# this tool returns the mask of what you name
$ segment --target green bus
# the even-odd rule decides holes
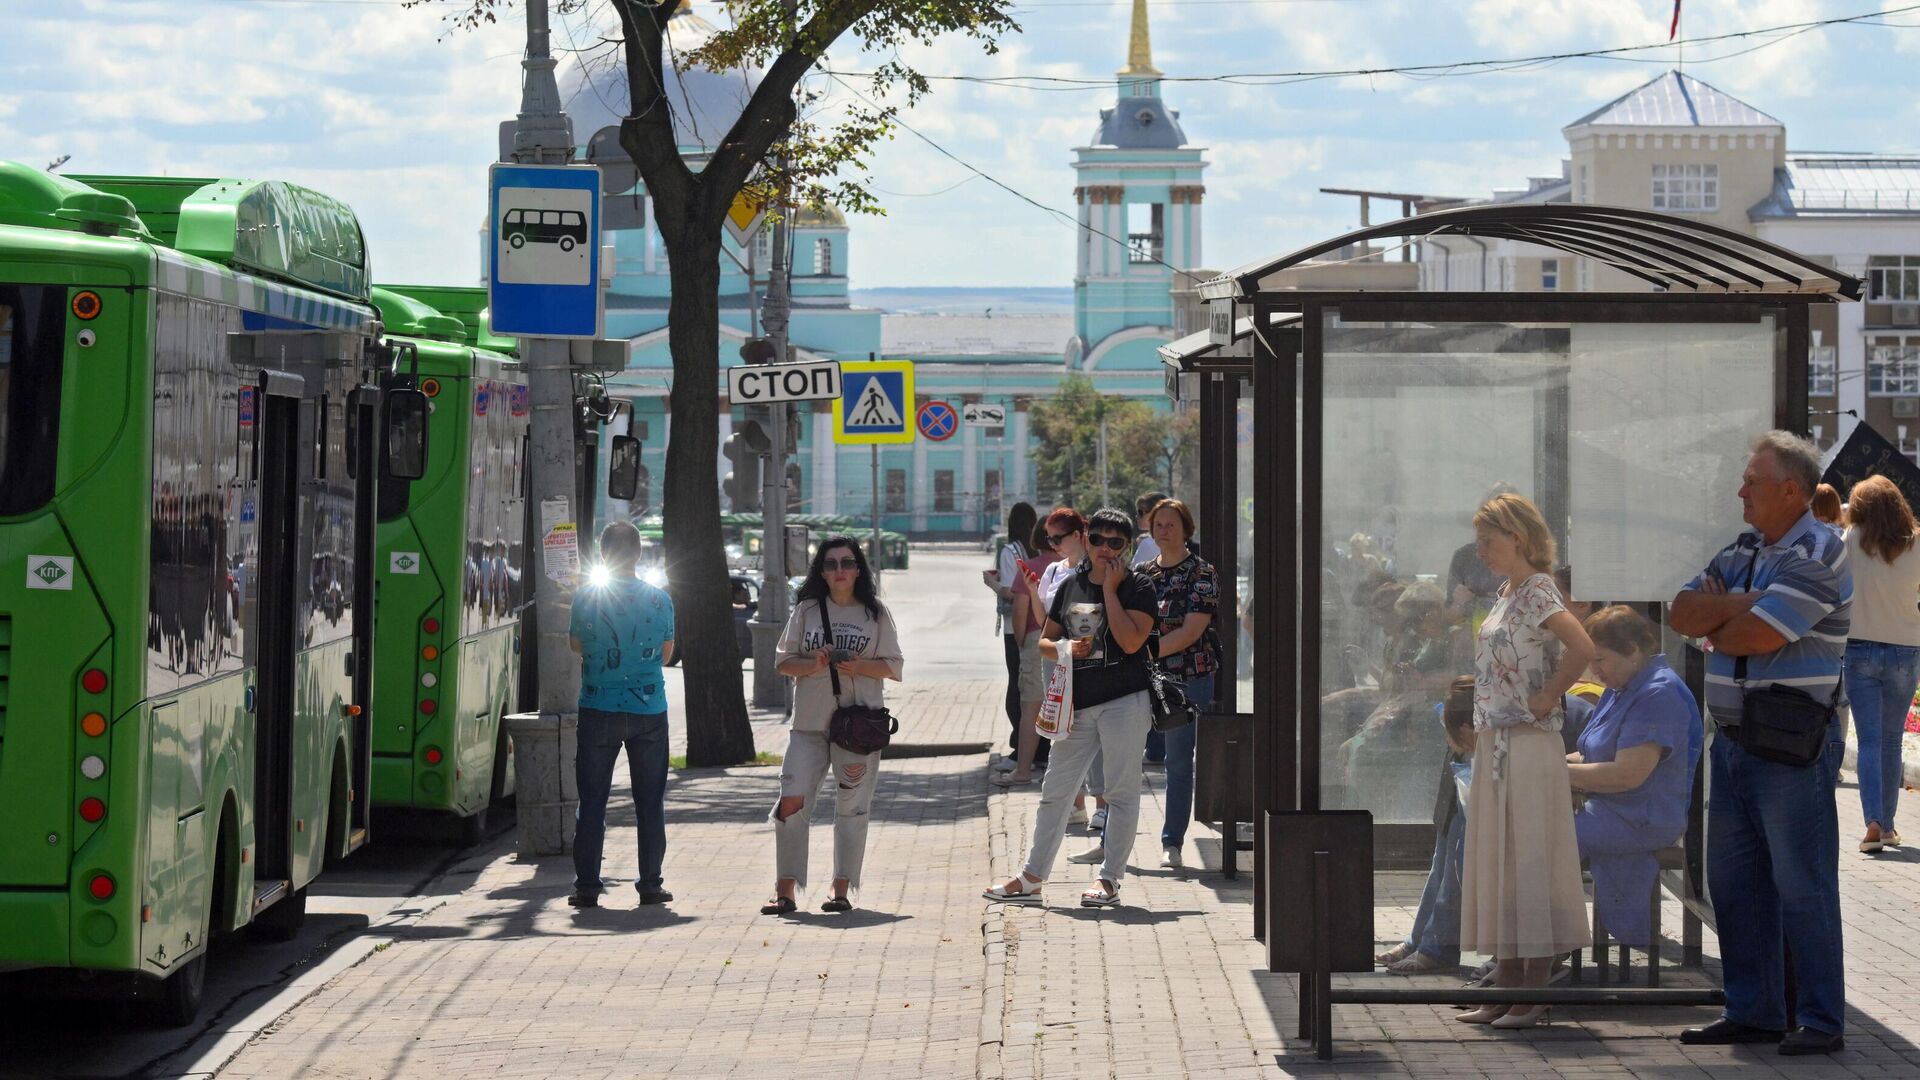
[[[278,182],[119,177],[64,178],[0,162],[0,970],[63,970],[150,1000],[162,1020],[186,1024],[199,1008],[208,938],[249,925],[290,936],[304,919],[306,888],[326,863],[366,842],[372,681],[373,512],[377,473],[413,474],[424,452],[425,404],[418,394],[381,395],[389,362],[369,293],[363,236],[351,209],[320,193]]]
[[[431,402],[427,463],[421,479],[381,489],[376,564],[380,615],[375,628],[375,650],[382,659],[374,685],[373,804],[448,812],[459,818],[467,844],[483,838],[490,804],[512,793],[511,746],[502,719],[517,707],[523,594],[528,387],[517,359],[475,343],[514,344],[485,332],[483,288],[392,286],[373,289],[373,301],[402,359],[393,378],[415,383]],[[465,311],[472,323],[437,309],[438,302]]]

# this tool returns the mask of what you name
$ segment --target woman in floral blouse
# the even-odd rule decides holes
[[[1148,514],[1149,529],[1159,550],[1157,558],[1141,568],[1153,583],[1158,604],[1158,659],[1165,670],[1184,680],[1187,700],[1203,710],[1212,702],[1221,653],[1217,635],[1210,625],[1218,610],[1219,593],[1215,569],[1188,548],[1196,525],[1189,509],[1178,499],[1163,499]],[[1166,816],[1162,832],[1163,868],[1182,867],[1185,832],[1191,820],[1197,724],[1189,724],[1166,733]]]
[[[1476,740],[1468,802],[1462,893],[1462,950],[1488,952],[1497,962],[1496,985],[1507,987],[1545,987],[1554,958],[1586,943],[1586,918],[1567,764],[1559,731],[1564,720],[1563,697],[1595,657],[1594,645],[1566,605],[1549,571],[1555,565],[1555,543],[1539,510],[1521,495],[1501,494],[1482,505],[1473,520],[1480,560],[1504,581],[1476,636],[1474,717]],[[1545,1006],[1492,1006],[1464,1013],[1456,1019],[1506,1028],[1531,1027],[1546,1011]]]

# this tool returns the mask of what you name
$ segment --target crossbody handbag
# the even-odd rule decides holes
[[[828,668],[836,706],[831,715],[828,734],[830,742],[852,753],[868,755],[884,750],[889,744],[892,735],[898,732],[898,722],[886,708],[857,705],[844,705],[839,702],[842,690],[836,666],[830,662]],[[823,596],[819,603],[823,629],[823,637],[831,649],[832,625],[826,602]]]
[[[1747,689],[1748,656],[1736,657],[1734,678],[1743,695],[1741,723],[1728,733],[1741,749],[1764,760],[1795,767],[1809,767],[1824,756],[1829,728],[1842,690],[1838,677],[1830,700],[1823,704],[1799,688],[1774,685],[1759,689]],[[1759,552],[1756,548],[1750,564],[1745,587],[1751,590]]]
[[[1142,647],[1140,655],[1147,669],[1149,682],[1148,695],[1152,713],[1152,726],[1155,731],[1166,732],[1178,729],[1196,721],[1200,710],[1186,697],[1184,681],[1166,670],[1164,666],[1153,658],[1158,636],[1157,630]]]

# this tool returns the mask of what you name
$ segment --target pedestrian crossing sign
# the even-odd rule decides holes
[[[842,395],[837,404],[834,419],[834,439],[837,444],[850,445],[913,443],[915,437],[912,420],[915,410],[913,365],[909,362],[842,363]]]

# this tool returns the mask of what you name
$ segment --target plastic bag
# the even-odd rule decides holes
[[[1054,663],[1036,722],[1036,730],[1042,735],[1054,741],[1064,740],[1070,734],[1073,712],[1072,665],[1070,661]]]

